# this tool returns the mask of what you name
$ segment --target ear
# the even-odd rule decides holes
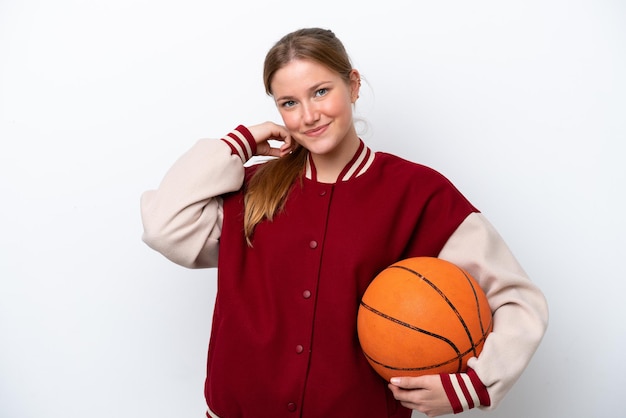
[[[359,93],[361,84],[361,76],[358,70],[352,69],[349,76],[350,80],[351,100],[353,105],[359,97]]]

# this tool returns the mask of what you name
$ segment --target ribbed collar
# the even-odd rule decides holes
[[[376,154],[360,140],[359,147],[351,160],[346,165],[339,175],[337,181],[346,181],[358,177],[366,172],[373,162]],[[317,173],[311,154],[309,154],[306,163],[306,171],[305,175],[307,179],[317,181]]]

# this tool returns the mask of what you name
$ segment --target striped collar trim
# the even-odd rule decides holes
[[[347,164],[339,175],[337,181],[341,181],[344,182],[360,176],[366,172],[372,164],[376,155],[369,147],[365,146],[364,142],[361,140],[357,151],[351,160]],[[305,175],[307,179],[317,181],[317,172],[311,155],[309,153],[306,163],[306,170]]]

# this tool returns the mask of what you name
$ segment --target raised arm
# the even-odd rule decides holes
[[[292,150],[292,141],[286,129],[272,122],[265,122],[260,124],[248,127],[241,125],[220,139],[202,139],[178,159],[168,171],[157,189],[144,192],[140,202],[144,232],[142,237],[145,243],[172,261],[188,268],[217,267],[219,243],[223,218],[222,195],[239,190],[243,184],[245,173],[244,164],[256,155],[282,157]],[[270,140],[283,142],[279,148],[271,147]]]
[[[168,171],[157,189],[144,192],[140,199],[141,212],[144,230],[142,238],[146,244],[172,261],[188,268],[216,267],[223,214],[221,195],[241,189],[244,177],[244,163],[256,152],[254,139],[247,129],[240,126],[221,139],[201,139],[179,158]]]

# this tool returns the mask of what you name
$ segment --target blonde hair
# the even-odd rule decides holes
[[[290,155],[267,162],[254,173],[247,186],[244,198],[244,231],[248,244],[252,245],[252,239],[256,225],[265,219],[272,220],[276,213],[284,209],[286,199],[292,187],[298,179],[302,180],[308,156],[308,150],[297,144]],[[304,59],[317,62],[338,73],[349,84],[352,65],[348,55],[342,43],[331,30],[316,28],[306,28],[289,33],[279,40],[268,52],[265,59],[263,77],[266,93],[272,95],[271,84],[274,74],[280,69],[293,60]]]

